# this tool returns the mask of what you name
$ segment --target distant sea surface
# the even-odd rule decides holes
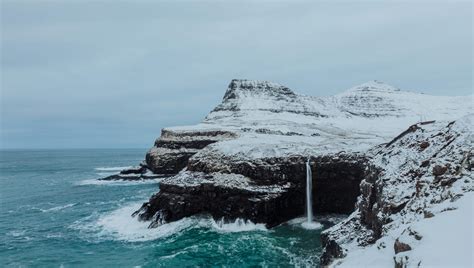
[[[239,221],[224,224],[204,216],[187,218],[152,229],[147,228],[148,223],[139,222],[130,215],[159,190],[157,181],[129,182],[100,182],[95,179],[116,173],[124,167],[136,165],[144,159],[146,149],[116,149],[110,150],[99,149],[69,150],[18,150],[0,151],[0,238],[0,267],[167,267],[208,266],[246,267],[250,266],[273,267],[313,267],[317,265],[321,251],[319,235],[321,230],[308,230],[301,228],[301,218],[269,230],[262,225]]]

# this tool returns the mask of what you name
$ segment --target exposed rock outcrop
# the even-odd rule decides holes
[[[145,162],[139,164],[139,166],[135,167],[128,168],[120,171],[118,174],[114,174],[103,178],[101,178],[98,180],[111,181],[115,180],[130,181],[143,180],[150,179],[154,179],[166,177],[167,175],[160,174],[156,174],[151,171]]]
[[[206,129],[208,130],[184,131],[176,131],[163,129],[160,137],[155,142],[154,146],[146,155],[146,164],[154,173],[172,175],[176,174],[187,165],[189,158],[208,145],[223,140],[236,138],[237,134],[229,131]]]
[[[252,162],[224,162],[216,166],[210,165],[197,158],[190,159],[187,169],[176,176],[160,181],[160,191],[149,200],[137,213],[142,220],[152,220],[151,227],[161,223],[178,220],[184,217],[202,213],[210,214],[215,218],[223,218],[227,220],[233,220],[237,218],[249,219],[256,223],[264,223],[271,227],[303,214],[305,201],[305,179],[306,173],[305,164],[306,158],[299,156],[280,158],[259,159]],[[318,213],[349,213],[353,210],[356,199],[359,194],[359,184],[363,177],[367,177],[373,170],[367,166],[368,159],[360,155],[337,154],[328,156],[310,158],[313,172],[314,198],[314,210]]]
[[[410,229],[411,224],[423,219],[435,217],[436,213],[446,211],[445,207],[467,192],[474,190],[474,175],[469,164],[473,150],[472,139],[472,115],[448,124],[444,123],[419,124],[409,129],[416,129],[408,132],[387,147],[377,147],[368,153],[374,155],[370,163],[382,170],[379,177],[367,177],[360,183],[361,195],[358,200],[355,211],[348,219],[325,231],[322,236],[325,248],[322,259],[322,264],[328,264],[335,258],[343,257],[355,248],[364,247],[373,243],[389,233],[393,236],[402,231],[400,235],[410,237],[415,241],[422,238],[415,229]],[[416,264],[419,260],[408,258],[406,254],[402,256],[397,255],[412,248],[407,242],[401,242],[398,237],[394,242],[394,258],[396,266],[404,267],[410,264]],[[431,145],[420,151],[418,144],[424,140]]]

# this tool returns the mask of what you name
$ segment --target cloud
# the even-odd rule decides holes
[[[70,2],[2,1],[2,70],[1,147],[147,147],[165,126],[197,123],[220,101],[230,78],[264,79],[282,83],[299,92],[311,95],[330,95],[367,80],[379,79],[403,88],[439,95],[463,95],[472,93],[472,7],[470,2],[349,2],[211,2],[191,1],[169,2]]]

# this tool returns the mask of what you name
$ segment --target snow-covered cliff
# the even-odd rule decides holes
[[[390,143],[384,146],[375,147],[369,154],[373,155],[372,164],[381,168],[381,172],[376,180],[368,177],[361,182],[361,195],[358,200],[355,211],[344,221],[324,232],[323,239],[327,249],[322,262],[329,263],[332,258],[344,258],[333,262],[332,266],[351,267],[372,265],[404,267],[472,267],[473,238],[474,156],[473,151],[474,133],[473,135],[474,113],[449,123],[443,122],[433,122],[414,125]]]
[[[152,227],[196,214],[207,213],[216,218],[232,219],[245,218],[271,227],[302,214],[304,210],[305,162],[310,157],[315,195],[313,201],[315,213],[333,212],[349,213],[355,210],[348,219],[325,232],[323,238],[325,249],[322,259],[323,264],[359,266],[357,254],[374,256],[381,252],[384,260],[367,258],[367,261],[400,265],[426,263],[423,253],[431,238],[422,240],[424,230],[417,226],[434,217],[436,224],[447,224],[443,219],[446,211],[452,211],[457,201],[465,205],[473,190],[472,159],[472,96],[454,97],[429,95],[401,90],[378,81],[370,81],[334,96],[314,97],[297,94],[285,86],[266,81],[232,80],[221,103],[214,108],[202,122],[197,125],[165,128],[148,153],[142,169],[169,176],[160,182],[160,192],[154,195],[133,215],[149,222]]]
[[[378,81],[371,81],[355,87],[335,96],[323,97],[311,97],[297,94],[285,86],[266,81],[232,80],[221,103],[198,125],[166,128],[171,133],[191,132],[201,130],[211,131],[217,129],[235,133],[238,139],[226,139],[205,148],[202,154],[224,155],[238,159],[246,159],[297,154],[304,155],[315,155],[345,151],[358,151],[363,152],[375,145],[385,142],[402,131],[408,126],[417,122],[433,120],[454,120],[472,111],[472,96],[462,97],[433,96],[401,90]]]

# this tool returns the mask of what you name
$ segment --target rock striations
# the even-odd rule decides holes
[[[441,97],[403,91],[378,81],[372,81],[350,89],[338,95],[326,97],[311,97],[297,94],[285,86],[265,81],[232,80],[221,103],[214,108],[199,125],[165,128],[148,153],[140,173],[166,176],[160,183],[160,190],[133,215],[141,220],[150,221],[150,228],[196,214],[208,214],[215,218],[230,220],[243,218],[272,227],[304,214],[306,174],[305,161],[310,158],[314,188],[314,213],[352,213],[345,221],[324,232],[323,241],[325,248],[321,263],[328,264],[334,259],[346,256],[351,247],[363,247],[374,243],[387,233],[387,228],[436,213],[429,204],[456,198],[464,192],[473,190],[471,167],[472,143],[468,143],[466,123],[450,122],[467,116],[472,110],[472,97]],[[399,255],[408,250],[401,236],[396,246]],[[417,123],[431,120],[436,122]],[[396,263],[406,262],[397,259]]]

